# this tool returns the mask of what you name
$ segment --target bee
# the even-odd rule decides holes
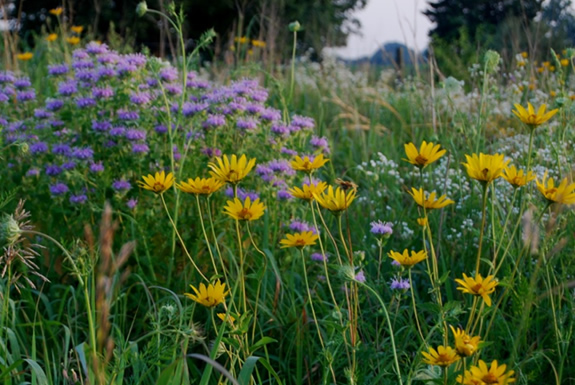
[[[354,192],[357,192],[358,186],[358,185],[351,181],[346,181],[339,178],[336,178],[335,183],[336,183],[345,191],[350,190],[348,189],[353,189]]]

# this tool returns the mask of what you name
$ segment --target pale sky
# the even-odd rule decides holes
[[[421,12],[427,8],[427,0],[368,0],[366,7],[354,15],[359,19],[362,25],[361,29],[363,36],[351,35],[348,39],[348,47],[329,50],[344,58],[355,58],[373,54],[383,43],[392,42],[399,42],[420,51],[424,50],[428,43],[428,32],[432,27],[432,23]]]

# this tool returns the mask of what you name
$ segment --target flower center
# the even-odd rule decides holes
[[[303,239],[297,239],[295,242],[296,247],[302,247],[306,245],[306,241]]]
[[[248,220],[251,219],[252,215],[252,214],[249,209],[245,208],[243,208],[238,214],[238,215],[240,218]]]
[[[489,173],[489,169],[488,168],[484,168],[482,171],[483,177],[487,179]]]
[[[415,158],[415,162],[420,165],[425,165],[428,161],[428,159],[424,156],[421,154],[417,154],[419,155]]]
[[[496,375],[493,373],[489,372],[489,373],[482,377],[482,381],[487,384],[496,384],[498,383],[498,379]]]
[[[471,290],[476,293],[480,293],[479,292],[482,288],[482,284],[478,283],[476,284],[475,285],[471,287]]]
[[[155,182],[152,188],[153,188],[154,191],[158,192],[163,190],[164,189],[164,185],[163,184],[159,182]]]
[[[442,364],[447,364],[451,363],[451,357],[447,354],[439,354],[437,359],[438,363]]]

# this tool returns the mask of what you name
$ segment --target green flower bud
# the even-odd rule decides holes
[[[18,143],[18,147],[20,151],[21,154],[24,155],[28,153],[29,151],[29,144],[24,142],[20,142],[22,143]]]
[[[498,65],[500,60],[500,56],[497,52],[492,50],[488,50],[485,54],[483,60],[484,58],[484,63],[485,69],[487,73],[491,73],[494,72]]]
[[[145,1],[143,1],[139,3],[136,8],[136,14],[140,17],[141,17],[146,13],[148,9],[147,4]]]
[[[9,245],[12,245],[17,242],[21,234],[21,230],[17,221],[10,215],[5,215],[0,225],[0,240],[5,242]]]
[[[575,48],[569,48],[567,49],[566,50],[566,57],[569,59],[573,59],[575,56]]]
[[[294,21],[288,25],[289,30],[292,32],[297,32],[301,30],[301,25],[298,21]]]

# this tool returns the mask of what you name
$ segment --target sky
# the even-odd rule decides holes
[[[428,32],[433,26],[429,19],[421,13],[427,6],[427,0],[368,0],[366,7],[353,15],[361,21],[361,31],[363,36],[351,35],[348,39],[347,47],[329,50],[341,57],[351,59],[373,54],[383,43],[392,42],[404,43],[411,48],[421,51],[425,49],[429,41]]]

